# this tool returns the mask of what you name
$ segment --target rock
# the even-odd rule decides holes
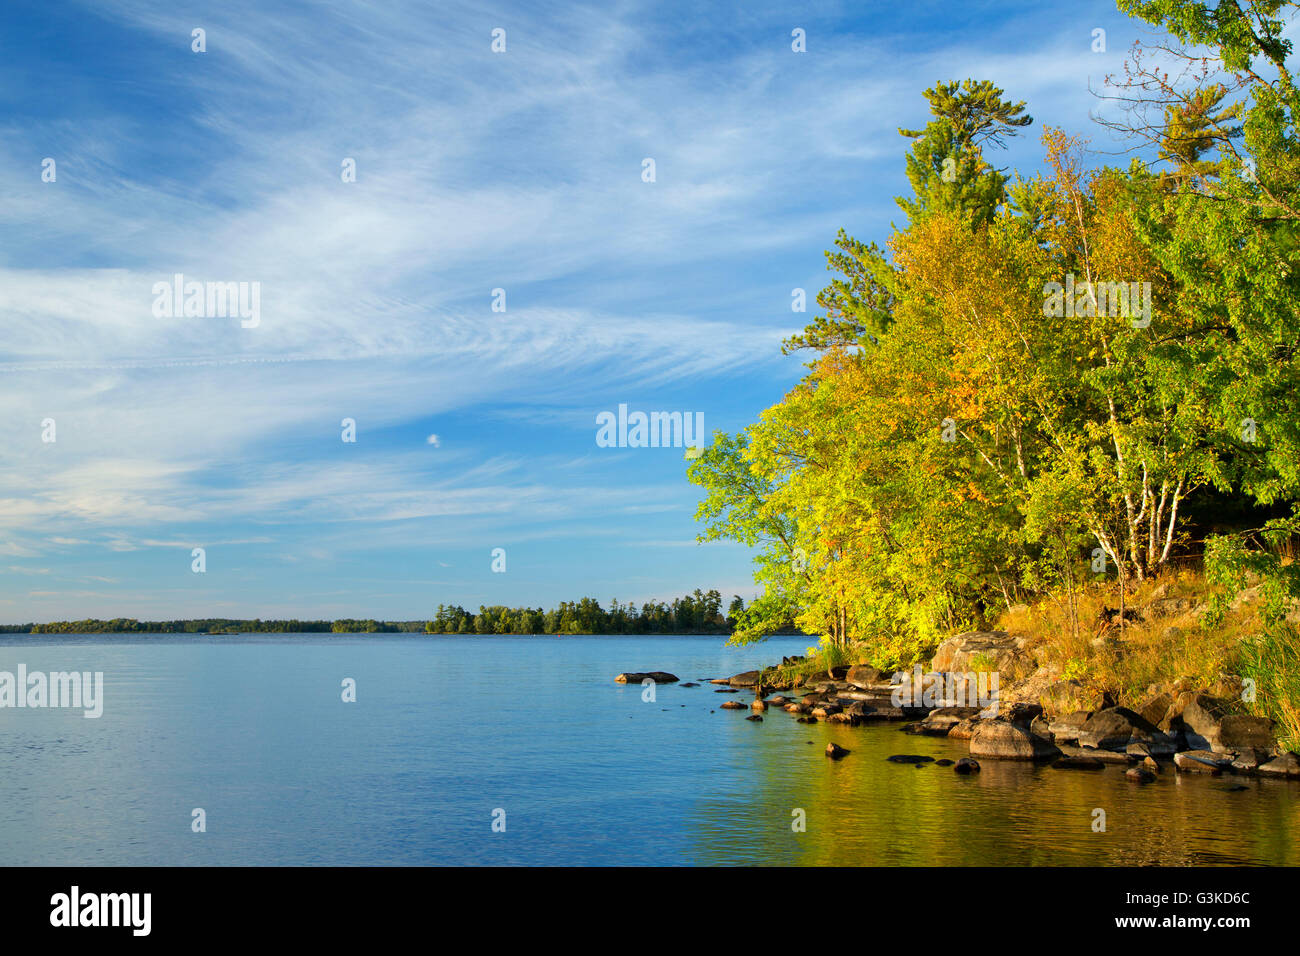
[[[1156,774],[1149,770],[1143,767],[1133,767],[1126,770],[1125,775],[1126,779],[1141,784],[1147,784],[1153,782],[1157,779]]]
[[[1135,740],[1131,740],[1127,746],[1125,752],[1128,755],[1140,758],[1149,758],[1153,756],[1150,747],[1147,743]]]
[[[1154,774],[1159,774],[1161,771],[1158,763],[1153,757],[1147,757],[1142,760],[1140,765],[1142,769],[1144,769]]]
[[[1079,730],[1078,741],[1081,746],[1102,749],[1124,751],[1132,741],[1146,744],[1150,753],[1174,753],[1175,742],[1135,712],[1124,707],[1110,707],[1093,714]]]
[[[942,758],[935,761],[936,766],[946,767],[954,764],[954,760],[947,758]]]
[[[745,705],[737,701],[731,700],[721,702],[720,707],[721,709],[736,710],[745,709]]]
[[[825,718],[828,723],[843,724],[856,727],[862,718],[846,713],[840,712],[831,714]]]
[[[1032,723],[1043,715],[1043,707],[1038,704],[1016,702],[1006,709],[1000,716],[1015,725],[1028,729]]]
[[[807,713],[810,708],[806,704],[800,703],[789,703],[783,707],[785,712],[798,714]]]
[[[1073,742],[1078,741],[1080,730],[1092,715],[1092,711],[1080,710],[1066,715],[1050,719],[1047,728],[1056,742]]]
[[[814,717],[825,718],[833,714],[839,713],[842,709],[838,704],[830,703],[823,703],[814,707],[811,712]]]
[[[952,739],[962,739],[967,740],[972,739],[975,729],[981,721],[969,718],[960,721],[950,729],[947,736]]]
[[[669,683],[678,682],[679,678],[672,674],[665,672],[626,672],[616,676],[615,681],[621,683],[642,683],[646,678],[658,683]]]
[[[1173,703],[1173,699],[1169,693],[1161,692],[1149,698],[1138,708],[1137,713],[1152,726],[1159,726]]]
[[[768,704],[764,701],[760,699],[756,699],[750,704],[751,709],[757,712],[763,712],[768,708]]]
[[[719,685],[724,685],[729,682],[729,678],[719,678],[715,679],[709,679],[708,682],[712,684]]]
[[[856,687],[865,689],[889,683],[889,676],[875,667],[864,665],[856,665],[847,669],[843,679],[848,683]]]
[[[1300,756],[1293,752],[1283,754],[1267,763],[1260,765],[1257,769],[1258,773],[1268,776],[1284,777],[1288,779],[1295,779],[1300,778]]]
[[[1001,719],[979,721],[971,738],[970,749],[972,756],[989,758],[1023,760],[1043,760],[1059,756],[1062,752],[1049,741],[1031,734],[1026,728]]]
[[[968,707],[952,707],[950,708],[939,708],[931,712],[918,725],[918,733],[937,736],[947,736],[953,727],[964,720],[975,717],[979,712],[978,708]]]
[[[1248,748],[1268,749],[1272,746],[1273,738],[1272,722],[1265,718],[1230,713],[1228,701],[1202,693],[1191,693],[1185,701],[1178,717],[1185,735],[1188,747],[1195,749],[1207,749],[1219,753],[1233,753]]]
[[[979,762],[971,758],[961,758],[956,763],[953,768],[956,773],[963,774],[979,773],[981,768]]]
[[[886,758],[888,762],[919,764],[933,762],[935,758],[929,756],[909,754],[896,754]]]
[[[776,706],[781,707],[789,703],[789,699],[779,694],[768,699],[767,703],[771,706]]]
[[[749,716],[745,718],[747,721],[762,722],[763,718],[761,715],[755,714]]]
[[[1051,764],[1053,769],[1101,770],[1107,765],[1102,760],[1089,756],[1065,756]]]
[[[1269,761],[1270,757],[1267,750],[1255,748],[1248,748],[1237,753],[1231,764],[1232,768],[1240,772],[1247,773],[1257,770],[1260,765]]]
[[[1249,749],[1257,749],[1266,750],[1272,747],[1274,740],[1274,730],[1272,721],[1266,718],[1240,714],[1230,714],[1223,718],[1220,724],[1218,739],[1218,746],[1211,749],[1227,752],[1238,752]]]
[[[1009,679],[1014,671],[1027,673],[1033,670],[1022,657],[1023,639],[1012,637],[1007,631],[964,632],[941,642],[931,661],[930,672],[970,673],[977,669],[972,663],[973,659],[984,665],[982,669],[999,671],[1000,680]]]
[[[818,722],[818,718],[814,716],[801,716],[797,718],[797,723],[814,723]]]
[[[1216,776],[1231,765],[1231,759],[1223,755],[1204,750],[1193,750],[1177,753],[1174,757],[1174,763],[1178,770],[1185,772],[1209,773]]]
[[[726,681],[733,687],[745,688],[757,686],[760,675],[760,671],[755,670],[740,673],[733,676]]]
[[[839,759],[849,754],[850,751],[832,742],[827,745],[825,752],[826,756],[832,759]]]
[[[700,684],[695,682],[684,682],[679,685],[684,688],[691,687],[691,688],[700,686]]]
[[[827,674],[833,681],[841,681],[845,680],[847,674],[850,669],[849,665],[834,665],[828,669]]]

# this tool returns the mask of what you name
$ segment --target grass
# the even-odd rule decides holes
[[[1279,733],[1300,736],[1300,648],[1294,628],[1267,633],[1256,602],[1243,603],[1212,630],[1201,625],[1209,588],[1198,571],[1170,571],[1129,589],[1124,605],[1139,612],[1139,618],[1120,626],[1102,621],[1103,608],[1117,608],[1120,596],[1113,584],[1089,584],[1078,597],[1078,628],[1072,627],[1065,603],[1046,598],[1031,606],[1021,606],[1001,616],[1001,628],[1027,638],[1027,648],[1063,679],[1079,680],[1089,690],[1076,701],[1065,697],[1062,705],[1094,706],[1103,693],[1122,705],[1136,709],[1159,691],[1201,690],[1230,699],[1240,699],[1240,677],[1251,676],[1259,690],[1255,705],[1247,708],[1278,721]],[[1153,607],[1153,602],[1165,600],[1167,605]]]

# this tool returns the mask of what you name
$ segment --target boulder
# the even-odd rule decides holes
[[[1269,762],[1270,756],[1267,750],[1256,748],[1247,748],[1236,754],[1231,763],[1232,768],[1238,772],[1249,773],[1257,770],[1260,765]]]
[[[827,745],[825,752],[826,756],[832,759],[840,759],[850,753],[850,751],[832,742]]]
[[[679,678],[671,673],[663,672],[626,672],[616,676],[615,681],[621,683],[642,683],[646,678],[658,683],[669,683],[678,682]]]
[[[719,708],[723,709],[736,710],[745,709],[745,705],[736,700],[729,700],[721,703]]]
[[[806,715],[797,718],[797,722],[802,723],[814,723],[818,722],[818,718],[814,716]]]
[[[971,758],[961,758],[956,763],[953,768],[956,773],[965,775],[966,774],[979,773],[981,768],[979,762]]]
[[[971,738],[970,749],[972,756],[979,757],[1016,760],[1044,760],[1060,756],[1061,751],[1048,740],[1034,735],[1026,728],[1002,719],[979,721]]]
[[[752,687],[757,685],[761,672],[757,670],[753,670],[734,675],[726,681],[732,686],[741,688]]]
[[[936,736],[947,736],[955,725],[967,719],[975,717],[979,712],[978,708],[965,707],[938,708],[929,714],[919,723],[917,732],[924,734]]]
[[[960,721],[950,729],[947,736],[952,739],[968,740],[972,738],[975,730],[980,721],[972,718],[968,718]]]
[[[1230,766],[1232,760],[1224,755],[1204,750],[1192,750],[1178,753],[1174,755],[1174,763],[1178,770],[1184,772],[1206,773],[1217,775]]]
[[[1092,715],[1092,711],[1080,710],[1069,714],[1049,719],[1047,728],[1055,742],[1073,742],[1078,741],[1080,730]]]
[[[881,671],[877,668],[866,665],[855,665],[847,670],[844,679],[847,683],[859,688],[865,689],[889,683],[889,675]]]
[[[1257,770],[1261,775],[1283,777],[1290,779],[1300,778],[1300,756],[1293,752],[1288,752],[1258,767]]]
[[[1133,767],[1126,770],[1125,775],[1126,779],[1139,784],[1146,784],[1154,782],[1157,778],[1155,773],[1143,767]]]
[[[850,669],[849,665],[834,665],[827,670],[827,674],[833,681],[841,681],[845,680],[847,674]]]
[[[761,715],[755,714],[744,718],[748,721],[760,722],[764,719]]]
[[[760,699],[757,699],[752,701],[750,706],[753,711],[760,712],[767,711],[768,703]]]
[[[1189,748],[1213,751],[1217,753],[1233,753],[1248,748],[1268,749],[1272,746],[1273,738],[1272,722],[1267,719],[1231,713],[1229,703],[1224,699],[1200,693],[1190,693],[1186,698],[1177,719],[1181,724]]]
[[[1027,728],[1035,721],[1043,716],[1043,708],[1040,704],[1023,702],[1015,702],[1005,709],[1000,716],[1013,724]]]
[[[1153,726],[1159,727],[1173,702],[1172,696],[1164,691],[1147,699],[1143,704],[1138,707],[1137,712],[1143,719]]]
[[[1146,744],[1152,754],[1173,754],[1176,742],[1138,714],[1124,707],[1109,707],[1094,714],[1079,728],[1078,741],[1081,746],[1090,748],[1123,751],[1133,742]]]
[[[800,714],[808,712],[809,706],[805,704],[796,702],[785,705],[783,709],[787,712],[790,713]]]
[[[982,671],[993,671],[999,675],[999,682],[1004,688],[1037,670],[1036,660],[1025,649],[1025,638],[1012,636],[1006,631],[965,632],[949,638],[940,644],[930,663],[930,672],[966,674]]]
[[[814,707],[811,712],[814,717],[825,718],[833,714],[839,713],[842,709],[838,704],[830,703],[822,703]]]

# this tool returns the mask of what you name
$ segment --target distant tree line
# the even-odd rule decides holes
[[[217,632],[264,633],[396,632],[418,632],[424,630],[424,621],[388,622],[346,620],[332,621],[326,620],[197,619],[162,621],[142,621],[130,618],[116,618],[109,620],[94,619],[10,625],[0,625],[0,633],[64,634],[69,633],[166,633],[191,634]]]
[[[373,619],[297,620],[198,619],[163,621],[146,621],[124,618],[0,625],[0,633],[66,634],[73,633],[367,633],[494,634],[602,634],[731,633],[746,609],[744,600],[735,594],[723,613],[723,600],[718,590],[696,591],[667,603],[660,601],[622,604],[615,598],[607,609],[591,597],[562,602],[552,609],[480,605],[477,614],[457,605],[440,604],[432,621],[381,621]],[[778,633],[801,633],[792,622],[785,622]]]
[[[693,593],[673,600],[671,604],[660,601],[643,603],[639,608],[632,603],[622,604],[615,598],[607,610],[595,599],[587,596],[576,602],[566,601],[548,611],[539,608],[494,606],[480,606],[477,615],[461,607],[440,604],[434,618],[426,625],[429,633],[456,634],[634,634],[661,633],[730,633],[737,616],[744,608],[743,598],[734,596],[726,614],[722,612],[722,597],[717,590],[702,591],[697,588]]]

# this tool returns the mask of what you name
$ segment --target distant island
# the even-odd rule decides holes
[[[386,621],[350,618],[331,620],[204,618],[155,621],[120,618],[0,625],[0,633],[60,634],[111,633],[220,634],[259,633],[413,633],[481,635],[504,634],[528,635],[539,634],[589,635],[594,634],[731,634],[746,606],[739,595],[734,596],[725,615],[722,611],[722,598],[717,590],[695,591],[671,602],[645,602],[639,607],[612,600],[608,610],[590,596],[575,602],[566,601],[548,611],[539,608],[494,606],[480,606],[477,614],[457,605],[439,604],[432,621]],[[776,633],[795,634],[804,633],[791,623]]]

